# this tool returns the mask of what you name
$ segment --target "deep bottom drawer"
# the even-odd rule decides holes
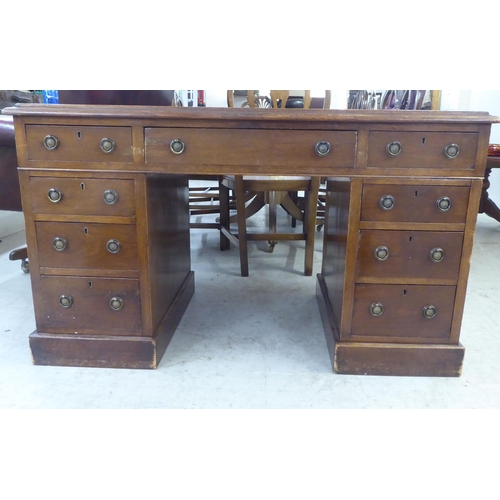
[[[43,308],[43,314],[39,316],[38,330],[55,333],[69,333],[113,335],[122,335],[139,334],[142,328],[139,280],[130,279],[41,276],[41,285]]]
[[[411,337],[448,339],[450,335],[456,287],[452,286],[389,285],[367,284],[358,284],[355,288],[354,304],[351,331],[351,336],[368,337],[388,337],[392,342],[396,337],[405,338]]]

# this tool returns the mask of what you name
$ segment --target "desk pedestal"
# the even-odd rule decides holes
[[[194,293],[194,273],[191,269],[187,177],[150,174],[104,174],[88,171],[78,173],[22,171],[20,175],[22,193],[33,210],[25,210],[31,275],[35,304],[36,328],[29,340],[34,364],[46,365],[156,369]],[[46,194],[55,192],[61,200],[53,204]]]
[[[430,376],[460,376],[465,351],[459,341],[472,241],[481,189],[481,180],[454,180],[392,178],[386,180],[369,178],[329,179],[326,190],[327,208],[325,220],[322,273],[318,275],[317,296],[334,372],[348,374]]]

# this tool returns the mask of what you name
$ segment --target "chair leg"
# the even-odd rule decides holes
[[[314,249],[315,231],[317,208],[317,203],[320,179],[319,177],[313,177],[311,180],[310,190],[306,192],[306,202],[303,227],[303,230],[306,235],[305,267],[305,276],[312,276],[313,267]]]
[[[236,204],[238,223],[238,234],[239,246],[240,260],[241,276],[249,276],[248,259],[247,233],[246,226],[245,199],[245,190],[242,176],[237,175],[235,178],[235,188]]]
[[[277,195],[276,191],[270,191],[268,193],[269,221],[269,233],[276,233],[277,229]],[[273,240],[269,240],[269,251],[272,253],[277,242],[277,241]]]
[[[220,182],[219,185],[220,224],[220,226],[229,231],[230,217],[230,210],[229,206],[230,190]],[[222,251],[229,250],[230,246],[230,242],[228,238],[220,230],[220,250]]]
[[[297,206],[298,200],[298,193],[299,192],[296,191],[288,193],[289,197],[289,198],[293,203],[294,206]],[[291,226],[292,228],[296,228],[296,226],[297,218],[292,214],[291,213],[292,217]]]

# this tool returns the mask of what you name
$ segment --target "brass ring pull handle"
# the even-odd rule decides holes
[[[103,152],[106,153],[111,153],[115,148],[115,143],[112,139],[108,138],[103,138],[100,143],[100,147]]]
[[[391,210],[394,208],[395,202],[395,198],[390,195],[386,195],[381,197],[379,201],[379,205],[381,209],[386,211]]]
[[[437,310],[435,306],[433,305],[425,305],[423,309],[423,316],[427,319],[431,319],[435,317],[437,313]]]
[[[121,244],[118,240],[112,239],[107,242],[106,247],[109,252],[113,254],[116,254],[120,252],[121,248]]]
[[[375,249],[374,254],[375,258],[380,261],[384,261],[388,259],[389,255],[389,249],[385,246],[380,246]]]
[[[56,150],[59,146],[59,141],[57,137],[53,135],[48,135],[44,138],[43,142],[46,149],[51,151]]]
[[[459,154],[460,153],[460,149],[458,145],[456,144],[448,144],[444,149],[444,153],[447,158],[452,159],[456,158]]]
[[[440,248],[433,248],[429,253],[429,259],[433,262],[438,263],[444,260],[444,250]]]
[[[451,209],[451,200],[447,197],[441,197],[436,201],[436,205],[437,209],[441,212],[445,212]]]
[[[400,155],[402,151],[402,147],[401,143],[397,141],[393,141],[386,146],[386,151],[390,157],[395,157],[399,155]]]
[[[180,154],[184,152],[185,148],[185,144],[182,140],[178,139],[175,139],[171,141],[170,146],[171,151],[175,154]]]
[[[59,203],[62,199],[62,195],[63,197],[62,191],[57,188],[50,188],[47,194],[49,200],[54,203]]]
[[[117,203],[119,196],[118,198],[118,194],[115,190],[111,189],[109,189],[104,192],[103,196],[105,203],[109,205],[113,205]]]
[[[331,151],[331,144],[327,141],[322,140],[318,142],[315,146],[315,151],[317,155],[323,157],[323,156],[327,156]]]
[[[109,302],[109,305],[111,309],[117,311],[121,310],[124,306],[124,301],[122,298],[118,297],[112,297]]]
[[[384,311],[384,307],[382,303],[378,302],[371,304],[369,309],[372,316],[377,317],[382,315]]]
[[[67,241],[64,237],[55,237],[53,241],[53,246],[55,249],[56,250],[61,252],[66,250],[68,242]]]
[[[60,305],[64,308],[69,308],[73,305],[74,301],[72,296],[70,295],[64,294],[60,296],[59,301]]]

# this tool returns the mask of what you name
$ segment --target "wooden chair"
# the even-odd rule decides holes
[[[219,176],[199,175],[189,175],[189,203],[190,225],[190,229],[215,229],[220,230],[220,213]],[[213,220],[207,222],[206,216],[214,215]]]
[[[269,242],[269,249],[271,253],[279,240],[305,240],[306,244],[304,271],[305,276],[312,276],[314,248],[314,241],[320,177],[279,176],[257,176],[223,175],[219,183],[220,197],[221,250],[228,250],[231,242],[239,248],[240,256],[241,276],[248,276],[248,241],[257,240]],[[269,100],[273,108],[300,107],[306,109],[310,108],[312,100],[309,90],[302,95],[296,96],[285,90],[272,90],[269,97],[256,95],[254,90],[249,90],[243,107],[269,107]],[[280,205],[295,220],[301,221],[303,225],[303,232],[277,233],[276,226],[277,209]],[[246,219],[261,210],[267,203],[269,207],[269,227],[267,232],[251,233],[247,231]],[[230,218],[229,200],[231,191],[235,195],[236,215]],[[302,209],[297,206],[295,193],[304,191],[305,195]],[[227,95],[228,107],[235,107],[234,91],[228,91]],[[330,108],[330,91],[326,91],[321,107]],[[237,222],[238,233],[232,233],[230,226],[231,222]]]
[[[282,108],[282,102],[285,102],[285,108],[296,108],[311,109],[315,108],[324,109],[329,109],[331,104],[331,91],[326,90],[324,97],[312,97],[310,90],[306,90],[300,95],[291,95],[289,90],[270,90],[270,96],[258,95],[254,89],[246,91],[247,100],[241,104],[241,107],[278,108]],[[228,107],[236,107],[234,90],[227,90],[227,101]]]

